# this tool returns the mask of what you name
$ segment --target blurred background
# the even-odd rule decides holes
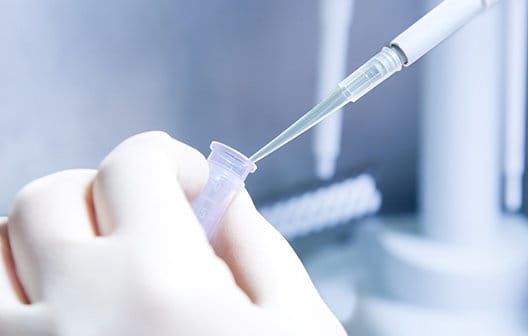
[[[16,190],[31,180],[58,170],[77,167],[95,167],[114,146],[130,135],[147,130],[160,129],[197,148],[207,156],[211,140],[222,141],[250,155],[310,108],[316,101],[317,59],[319,43],[318,0],[296,1],[269,0],[263,1],[226,0],[222,1],[152,1],[140,0],[116,1],[4,1],[0,3],[0,126],[1,130],[0,155],[4,158],[0,174],[0,212],[5,214]],[[346,174],[367,168],[373,170],[384,199],[384,211],[409,212],[415,208],[418,89],[419,64],[392,79],[346,110],[344,120],[342,153],[337,164],[337,174]],[[381,1],[357,1],[351,25],[347,69],[351,72],[425,12],[425,5],[415,0]],[[267,202],[311,183],[316,179],[311,144],[312,133],[308,133],[260,163],[258,173],[247,180],[247,187],[257,202]],[[381,20],[384,25],[371,25]]]
[[[148,130],[162,130],[208,155],[211,140],[221,141],[250,155],[308,110],[318,100],[321,42],[321,0],[284,1],[210,0],[195,1],[171,0],[62,1],[0,0],[0,191],[0,214],[6,214],[15,193],[29,181],[55,171],[72,168],[96,168],[107,153],[120,142],[131,135]],[[340,150],[332,179],[320,179],[316,173],[314,151],[314,132],[308,132],[259,163],[257,172],[247,179],[247,188],[265,214],[291,242],[310,272],[323,297],[342,321],[350,320],[357,298],[356,283],[365,276],[354,267],[366,258],[356,250],[358,228],[369,225],[365,217],[377,212],[379,218],[399,218],[403,215],[416,215],[425,201],[417,196],[428,194],[420,182],[420,177],[435,181],[437,175],[419,174],[425,124],[422,109],[431,105],[432,86],[438,102],[450,94],[449,86],[434,86],[427,79],[441,77],[443,68],[426,67],[425,58],[391,78],[357,102],[344,108]],[[357,68],[440,1],[430,0],[354,0],[346,40],[346,75]],[[349,180],[360,181],[352,186],[352,196],[345,193],[351,212],[329,220],[324,216],[304,227],[302,213],[332,213],[331,206],[313,209],[309,202],[291,211],[287,202]],[[451,162],[441,168],[449,174],[456,170],[480,172],[485,166],[458,166]],[[461,52],[462,58],[488,63],[468,48]],[[477,157],[489,149],[479,142],[472,144]],[[498,147],[489,150],[501,152],[490,164],[499,166],[504,154]],[[500,185],[496,200],[504,195],[504,186]],[[438,53],[435,60],[447,59],[446,54]],[[332,203],[337,191],[328,192]],[[521,130],[527,129],[523,118]],[[480,80],[476,74],[473,85]],[[526,78],[523,68],[518,71]]]

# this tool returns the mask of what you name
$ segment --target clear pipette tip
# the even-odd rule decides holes
[[[341,89],[336,89],[331,95],[314,107],[295,122],[289,127],[268,143],[251,156],[249,159],[255,163],[269,155],[289,142],[299,136],[343,106],[349,101],[343,93]]]
[[[269,155],[308,130],[345,105],[349,102],[354,102],[402,68],[404,61],[401,50],[398,47],[393,46],[389,47],[385,47],[377,54],[337,85],[339,86],[325,99],[315,106],[289,127],[252,155],[249,159],[255,163]]]

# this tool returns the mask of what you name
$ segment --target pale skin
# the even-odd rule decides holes
[[[97,170],[68,170],[44,177],[30,183],[17,194],[7,218],[2,218],[0,226],[0,246],[3,256],[0,260],[0,335],[4,336],[165,335],[214,335],[221,336],[244,335],[346,335],[345,331],[321,299],[301,263],[287,242],[256,210],[248,193],[243,191],[236,195],[212,241],[208,241],[189,204],[206,184],[208,172],[206,160],[199,152],[161,132],[148,132],[129,138],[114,149],[105,159]]]

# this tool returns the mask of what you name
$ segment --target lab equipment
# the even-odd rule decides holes
[[[320,11],[319,24],[319,49],[317,72],[316,99],[320,101],[333,89],[336,83],[346,76],[346,70],[350,30],[356,0],[319,0]],[[334,176],[340,151],[343,119],[343,110],[338,110],[314,128],[313,141],[313,150],[316,174],[319,179],[328,180]]]
[[[504,115],[504,101],[511,93],[504,93],[503,73],[506,67],[502,60],[507,60],[505,42],[511,43],[505,29],[512,23],[504,20],[506,5],[516,5],[520,15],[526,15],[525,0],[510,0],[474,21],[446,43],[424,62],[422,72],[424,79],[422,106],[420,193],[420,213],[416,216],[386,216],[368,224],[357,235],[361,275],[357,288],[361,288],[354,314],[360,317],[350,325],[350,334],[386,336],[444,335],[515,336],[528,335],[526,320],[528,271],[528,228],[526,219],[520,216],[502,213],[500,205],[500,169],[502,125],[501,119]],[[519,66],[514,70],[524,75],[525,66]],[[515,29],[526,30],[520,24]],[[486,52],[481,51],[485,44]]]
[[[376,55],[340,83],[332,93],[276,137],[253,154],[250,158],[253,162],[257,162],[297,137],[335,112],[348,103],[356,101],[405,66],[409,66],[477,15],[500,0],[445,0],[393,40],[389,47],[385,47]]]
[[[260,207],[259,210],[266,219],[275,226],[282,235],[289,240],[325,230],[353,220],[363,218],[379,211],[382,201],[381,193],[376,186],[375,179],[366,172],[357,176],[349,177],[342,180],[294,195]]]
[[[256,165],[245,156],[236,150],[226,145],[219,142],[213,141],[210,146],[211,152],[207,159],[209,168],[209,179],[203,191],[193,202],[192,207],[198,219],[202,225],[209,240],[213,237],[217,226],[236,192],[243,188],[245,179],[248,175],[256,170]]]
[[[523,179],[524,175],[525,155],[526,101],[525,97],[527,85],[526,81],[526,69],[528,30],[528,5],[526,0],[511,0],[506,2],[506,44],[505,48],[506,56],[505,105],[504,156],[504,172],[505,178],[504,203],[507,210],[513,212],[519,211],[522,206]]]

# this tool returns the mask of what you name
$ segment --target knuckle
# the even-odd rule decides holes
[[[44,196],[52,186],[54,181],[56,178],[56,174],[53,174],[39,178],[30,182],[21,188],[19,192],[16,195],[14,199],[11,212],[17,213],[17,210],[26,210],[28,206],[39,200],[43,198]]]
[[[124,141],[123,144],[144,145],[156,145],[165,144],[172,139],[170,135],[163,131],[147,131],[149,132],[140,133],[129,138]]]
[[[16,213],[21,210],[26,211],[28,207],[32,207],[36,204],[50,201],[55,196],[63,189],[70,187],[72,181],[77,181],[81,180],[85,181],[86,177],[90,178],[95,175],[95,171],[86,169],[77,169],[73,170],[66,170],[42,177],[30,182],[21,188],[21,189],[15,196],[11,209],[11,213]]]
[[[117,146],[102,162],[99,167],[99,175],[104,176],[110,171],[127,169],[131,167],[158,166],[169,164],[171,163],[170,147],[173,140],[167,133],[159,131],[152,131],[133,136],[127,139]]]

